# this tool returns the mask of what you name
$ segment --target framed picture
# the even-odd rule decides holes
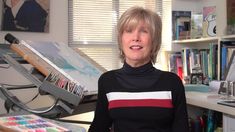
[[[2,11],[1,30],[4,31],[15,31],[34,32],[49,32],[49,7],[50,3],[49,0],[2,0]]]
[[[227,34],[230,35],[235,33],[235,1],[233,0],[227,0]]]
[[[203,26],[202,24],[203,28],[203,37],[215,37],[216,35],[216,6],[206,6],[208,7],[203,7]]]

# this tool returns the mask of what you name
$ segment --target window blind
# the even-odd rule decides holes
[[[69,15],[69,46],[77,47],[94,60],[108,70],[119,68],[121,64],[119,60],[119,52],[117,48],[116,29],[117,21],[124,11],[130,7],[135,5],[145,7],[143,8],[148,8],[156,12],[162,17],[162,10],[163,0],[69,0],[69,5],[68,9]]]

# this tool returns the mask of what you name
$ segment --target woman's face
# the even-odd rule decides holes
[[[133,67],[137,67],[145,64],[149,62],[150,61],[150,57],[152,46],[150,31],[146,24],[143,22],[139,22],[139,24],[135,27],[137,28],[130,28],[124,29],[122,36],[122,49],[125,55],[125,60],[127,63],[128,64]]]

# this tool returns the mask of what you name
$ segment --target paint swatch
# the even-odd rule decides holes
[[[29,114],[30,115],[26,115],[10,116],[0,117],[0,125],[4,125],[3,126],[14,130],[18,132],[18,131],[21,132],[71,132],[71,130],[65,128],[57,125],[54,123],[48,121],[40,117],[35,115]]]

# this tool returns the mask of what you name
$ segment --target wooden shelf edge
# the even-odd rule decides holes
[[[191,43],[204,42],[209,42],[218,41],[219,38],[217,37],[207,37],[209,38],[205,38],[193,39],[179,40],[173,40],[172,43],[177,44]]]
[[[235,34],[233,35],[226,35],[221,37],[221,39],[235,39]]]

